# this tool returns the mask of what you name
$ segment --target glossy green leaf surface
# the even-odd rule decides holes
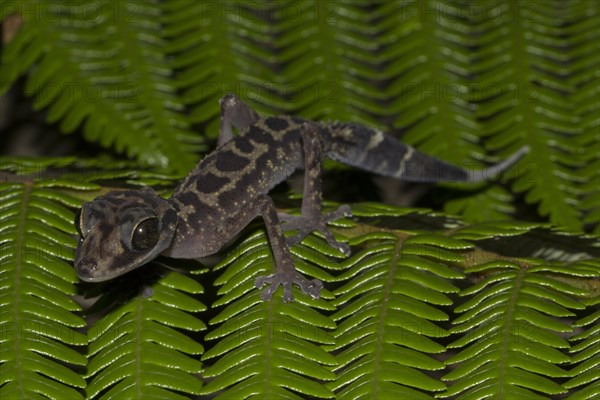
[[[73,269],[69,265],[75,240],[73,236],[72,213],[67,210],[68,203],[76,200],[61,195],[60,185],[50,188],[39,188],[36,183],[5,183],[0,183],[0,249],[0,328],[3,334],[0,340],[0,398],[26,398],[40,396],[52,398],[68,396],[74,399],[83,398],[81,390],[87,383],[74,369],[85,365],[86,361],[80,350],[87,344],[87,338],[78,331],[86,322],[76,313],[82,309],[70,296],[76,293],[75,285],[76,277]],[[48,201],[46,197],[52,197],[54,192],[56,200]]]
[[[229,3],[189,0],[169,2],[96,0],[85,4],[59,1],[48,7],[41,1],[6,2],[1,18],[21,16],[22,22],[3,51],[0,92],[6,92],[20,76],[27,76],[24,91],[34,97],[34,108],[47,110],[48,121],[138,161],[185,175],[199,158],[203,138],[216,139],[220,123],[219,100],[225,93],[236,93],[263,113],[288,113],[313,119],[350,121],[381,128],[425,152],[468,169],[480,169],[503,158],[527,144],[530,153],[501,178],[489,177],[493,184],[447,186],[454,195],[443,203],[444,211],[477,222],[514,218],[523,202],[535,208],[539,218],[572,229],[599,232],[600,150],[597,145],[600,104],[598,100],[598,5],[592,0],[565,2],[558,0],[520,2],[508,1],[466,3],[438,0],[396,2],[314,1]]]
[[[598,310],[600,267],[600,194],[599,7],[596,1],[533,0],[529,1],[297,1],[221,2],[197,0],[159,1],[0,1],[3,35],[0,62],[0,92],[9,107],[23,92],[32,107],[30,121],[46,119],[48,126],[93,142],[101,155],[93,159],[1,157],[0,171],[0,399],[152,398],[279,399],[327,398],[592,399],[600,392]],[[531,152],[508,172],[480,184],[406,185],[390,200],[407,208],[372,201],[352,204],[354,216],[330,223],[335,236],[352,247],[352,255],[346,258],[315,233],[291,249],[299,272],[325,282],[321,299],[314,300],[294,289],[296,303],[282,303],[280,290],[269,303],[261,302],[254,278],[274,271],[271,250],[259,219],[212,259],[198,261],[161,258],[119,279],[103,284],[79,284],[72,265],[75,246],[74,212],[82,203],[110,190],[151,185],[166,196],[209,148],[201,143],[216,140],[220,123],[219,98],[234,92],[264,115],[283,113],[319,120],[343,120],[379,128],[429,154],[474,171],[497,162],[525,144]],[[284,212],[298,212],[301,197],[296,193],[281,203]],[[338,205],[324,200],[325,211]],[[341,166],[325,163],[335,174]]]

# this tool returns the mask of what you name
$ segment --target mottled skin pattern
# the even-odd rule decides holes
[[[348,245],[336,241],[325,223],[351,214],[347,205],[325,215],[321,215],[321,163],[324,156],[376,173],[415,182],[480,181],[498,174],[511,166],[528,151],[524,148],[502,162],[482,171],[468,171],[423,154],[379,131],[352,124],[315,122],[289,116],[261,117],[234,95],[227,95],[221,101],[221,131],[217,149],[203,159],[179,185],[170,199],[163,199],[150,188],[109,193],[83,205],[76,222],[80,235],[75,261],[76,269],[81,280],[96,282],[111,279],[141,266],[161,254],[176,258],[198,258],[215,254],[255,218],[260,215],[264,219],[276,266],[274,274],[257,278],[255,283],[258,288],[270,283],[262,292],[262,300],[268,300],[281,284],[284,289],[284,301],[293,301],[292,285],[296,283],[306,294],[319,298],[323,284],[317,280],[309,281],[295,270],[289,247],[313,231],[320,231],[329,243],[345,254],[351,253]],[[276,212],[275,206],[267,192],[298,169],[305,169],[304,192],[301,217]],[[297,230],[297,235],[285,238],[284,230]],[[240,130],[239,135],[233,137],[232,126]]]

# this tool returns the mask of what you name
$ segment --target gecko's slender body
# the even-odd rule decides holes
[[[202,160],[168,199],[161,198],[151,189],[111,192],[84,205],[76,222],[81,236],[74,264],[81,279],[87,281],[102,281],[116,277],[140,266],[161,254],[177,258],[198,258],[216,253],[256,217],[260,215],[264,218],[276,265],[275,274],[257,278],[256,285],[272,284],[263,291],[262,298],[268,300],[280,284],[284,286],[284,300],[292,301],[291,285],[296,284],[316,299],[323,285],[319,280],[309,281],[295,271],[289,247],[316,230],[324,234],[327,242],[349,255],[348,246],[335,240],[326,226],[327,222],[350,214],[350,207],[344,206],[322,216],[320,179],[322,158],[326,157],[379,174],[409,181],[424,182],[458,181],[473,182],[492,177],[510,167],[526,153],[526,147],[502,162],[482,171],[468,171],[423,154],[379,131],[352,124],[315,122],[288,116],[260,118],[257,113],[232,94],[222,98],[221,132],[217,149]],[[278,214],[268,192],[276,185],[287,178],[297,169],[305,169],[304,194],[301,217]],[[285,238],[283,229],[299,231],[295,236]],[[238,136],[232,136],[232,125],[241,131]],[[282,227],[280,220],[287,222]]]

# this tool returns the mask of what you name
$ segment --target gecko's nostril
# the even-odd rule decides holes
[[[91,278],[92,276],[93,271],[96,269],[97,265],[95,261],[91,259],[82,259],[77,265],[77,273],[79,277],[84,279],[87,278]]]

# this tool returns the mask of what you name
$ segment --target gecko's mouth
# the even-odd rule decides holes
[[[94,260],[88,259],[80,259],[82,260],[76,261],[75,265],[78,277],[82,280],[88,282],[96,282],[100,281],[105,280],[96,276],[94,272],[97,268],[97,264]]]
[[[107,281],[122,275],[132,270],[137,268],[137,266],[133,265],[126,268],[122,268],[117,272],[113,271],[110,273],[102,273],[96,261],[92,259],[81,259],[75,263],[75,267],[77,275],[82,281],[95,283]]]
[[[119,248],[113,248],[106,250],[113,257],[91,257],[86,255],[90,253],[95,253],[88,250],[92,242],[87,243],[84,239],[78,246],[74,262],[75,269],[78,276],[82,281],[89,282],[103,282],[124,274],[129,271],[136,268],[137,264],[132,264],[128,258],[128,255],[123,253]],[[106,264],[106,261],[110,261],[110,264]],[[117,265],[121,266],[118,268],[114,267]]]

